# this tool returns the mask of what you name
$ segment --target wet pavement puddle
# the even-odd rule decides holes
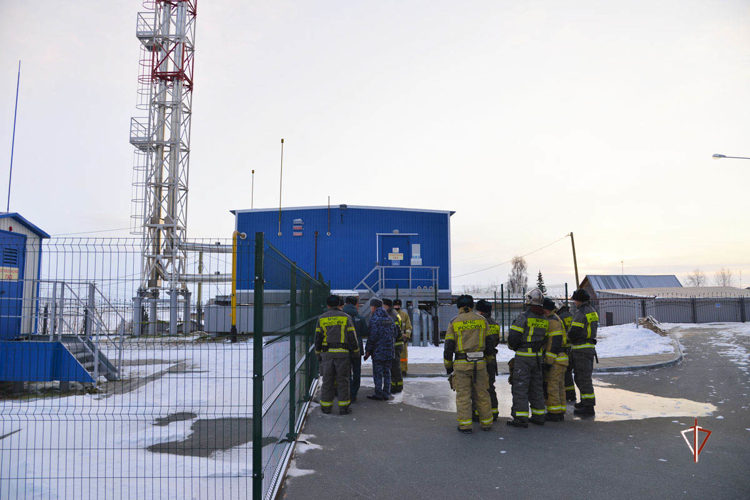
[[[717,407],[711,404],[679,398],[668,398],[611,387],[611,384],[594,378],[595,391],[597,399],[595,420],[599,422],[610,422],[672,417],[706,417],[717,411]],[[405,404],[423,409],[450,412],[456,412],[455,393],[450,388],[446,379],[440,378],[417,378],[406,381],[404,392],[395,395],[390,404]],[[496,383],[496,391],[502,414],[504,408],[509,416],[512,399],[510,386],[502,376]],[[362,387],[373,387],[372,381],[363,378]],[[572,402],[568,406],[568,415],[572,416]]]

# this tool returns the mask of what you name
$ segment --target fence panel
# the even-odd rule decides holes
[[[260,349],[256,352],[254,335],[256,302],[251,285],[233,295],[232,278],[233,262],[245,276],[255,276],[256,244],[240,245],[233,259],[231,239],[192,240],[177,247],[187,285],[153,294],[141,277],[141,239],[51,239],[33,247],[6,248],[28,257],[0,280],[0,300],[0,498],[223,498],[250,497],[255,482],[262,486],[258,497],[270,495],[277,486],[317,374],[316,356],[310,356],[313,316],[319,313],[328,290],[267,245],[261,247],[267,263],[268,291],[260,297]],[[255,396],[260,398],[261,421],[258,435],[253,414]],[[265,461],[253,476],[253,450],[261,450]],[[263,372],[254,369],[257,359]]]

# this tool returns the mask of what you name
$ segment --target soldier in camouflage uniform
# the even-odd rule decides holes
[[[390,399],[391,375],[391,367],[394,356],[394,341],[396,334],[396,326],[382,307],[382,301],[373,298],[370,302],[371,310],[371,315],[369,327],[369,335],[367,340],[365,360],[372,355],[373,375],[376,394],[367,396],[368,399],[379,400],[385,400]]]

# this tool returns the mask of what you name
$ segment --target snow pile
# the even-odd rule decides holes
[[[719,354],[730,359],[735,364],[743,371],[747,374],[750,367],[750,351],[744,346],[747,342],[746,338],[739,339],[739,337],[750,337],[750,323],[711,323],[707,324],[672,324],[666,325],[672,328],[676,328],[678,336],[680,330],[691,330],[695,329],[710,330],[711,333],[705,336],[706,342],[713,346]]]
[[[674,348],[670,338],[661,336],[648,329],[642,327],[638,328],[632,324],[607,327],[600,327],[597,334],[598,340],[596,349],[599,358],[657,354],[673,352]],[[409,346],[408,351],[409,363],[443,363],[443,344],[439,347],[433,345],[425,347],[419,347]],[[514,353],[504,344],[499,344],[497,358],[498,363],[505,363],[513,357]],[[369,359],[366,363],[372,363]]]
[[[601,358],[628,356],[635,356],[668,353],[674,352],[674,347],[670,338],[661,336],[650,330],[642,327],[638,328],[632,324],[622,325],[599,328],[597,335],[597,343],[596,347],[597,355]]]

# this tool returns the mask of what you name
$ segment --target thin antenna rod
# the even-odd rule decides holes
[[[255,172],[256,171],[252,170],[251,193],[251,209],[255,208],[254,207],[254,176]]]
[[[281,227],[281,223],[282,201],[282,191],[283,169],[283,158],[284,144],[284,140],[282,137],[281,142],[281,158],[280,181],[280,191],[279,206],[278,229],[278,236],[282,236]]]
[[[328,196],[328,217],[327,215],[328,220],[327,224],[328,226],[327,231],[327,235],[329,236],[331,235],[330,228],[330,196]]]
[[[14,119],[12,137],[12,143],[10,163],[9,183],[8,192],[8,196],[6,212],[9,212],[10,201],[11,195],[12,175],[14,148],[16,126],[17,112],[17,108],[19,95],[20,79],[21,62],[19,59],[18,71],[17,86],[14,115]]]

